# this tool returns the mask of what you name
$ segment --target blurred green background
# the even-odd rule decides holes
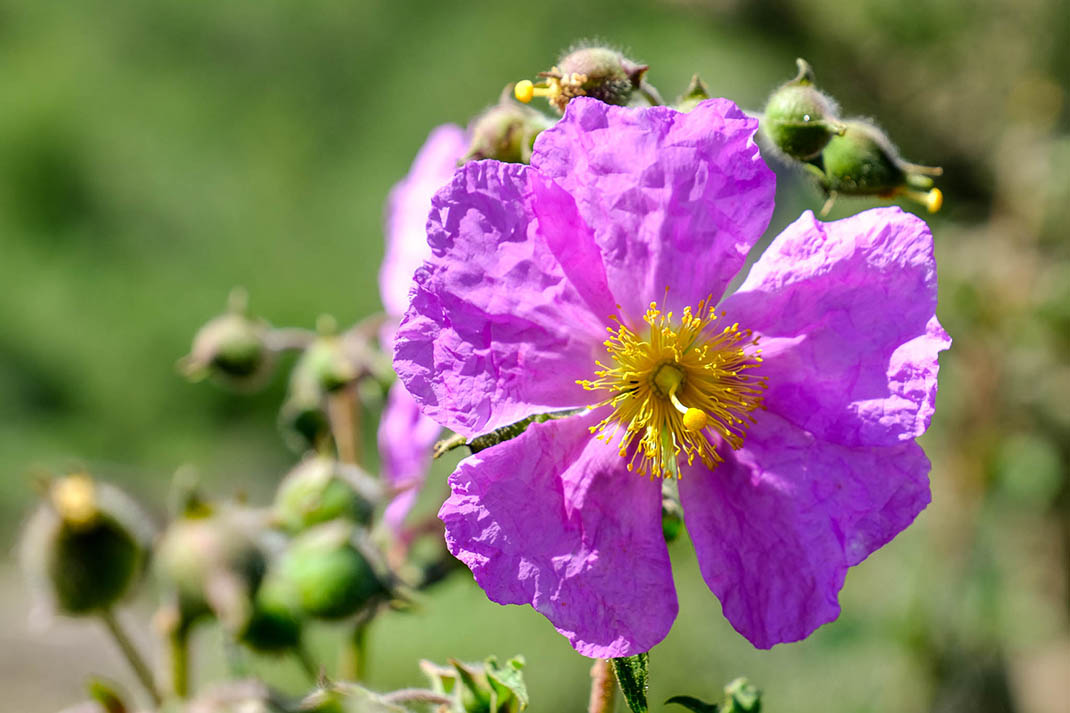
[[[931,219],[941,274],[939,316],[956,342],[943,357],[938,415],[923,442],[933,463],[934,502],[908,531],[849,575],[842,597],[843,616],[802,643],[756,652],[723,621],[718,604],[702,584],[687,540],[672,546],[682,611],[674,631],[652,654],[652,702],[683,693],[711,699],[728,679],[745,673],[765,690],[768,711],[1068,711],[1070,670],[1070,246],[1070,111],[1070,5],[1062,0],[939,0],[927,3],[725,0],[506,3],[361,0],[310,3],[137,1],[53,3],[2,0],[0,12],[0,536],[10,550],[32,500],[31,475],[79,463],[129,489],[159,514],[172,472],[188,463],[221,491],[265,499],[294,458],[278,437],[274,419],[286,385],[281,373],[266,390],[247,397],[183,381],[174,368],[197,328],[222,309],[231,286],[245,285],[254,311],[278,325],[310,327],[326,311],[345,324],[379,309],[375,272],[382,255],[382,203],[433,125],[465,122],[496,99],[503,85],[550,67],[561,51],[580,38],[602,37],[651,67],[648,77],[667,98],[678,95],[697,71],[715,94],[758,110],[773,87],[794,75],[794,57],[805,56],[846,114],[875,117],[911,161],[944,166],[945,211]],[[531,609],[492,605],[462,572],[428,597],[419,612],[384,616],[371,631],[370,683],[384,689],[421,683],[416,659],[525,654],[534,711],[582,710],[589,665]],[[99,671],[129,684],[127,672],[95,624],[63,620],[41,625],[10,557],[0,571],[0,709],[46,713],[77,701],[85,675]],[[823,199],[800,175],[779,168],[778,211],[769,235]],[[148,597],[126,615],[145,647],[153,647]],[[299,671],[286,662],[255,662],[285,688],[301,687]],[[424,506],[433,511],[450,464],[441,464]],[[876,202],[840,200],[832,217],[852,214]]]

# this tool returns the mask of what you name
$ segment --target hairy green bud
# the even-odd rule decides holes
[[[902,196],[922,204],[933,214],[942,206],[942,193],[933,186],[932,177],[941,175],[941,168],[917,165],[904,161],[886,134],[870,122],[854,119],[846,121],[843,135],[833,137],[821,154],[820,163],[821,174],[819,180],[823,189],[833,198],[836,194],[857,195],[875,195],[887,198]]]
[[[679,111],[684,112],[688,112],[695,108],[699,103],[710,98],[708,87],[701,79],[698,74],[694,74],[691,79],[689,84],[683,95],[678,100],[675,108]]]
[[[767,103],[761,123],[763,130],[775,146],[787,156],[800,160],[808,160],[818,156],[834,135],[842,134],[845,127],[836,117],[838,111],[834,101],[815,87],[813,71],[808,63],[801,58],[796,60],[799,72],[797,76],[777,89]]]
[[[504,96],[501,101],[475,118],[469,127],[469,133],[472,137],[469,149],[461,161],[492,159],[512,163],[530,163],[533,143],[540,132],[552,125],[551,119]]]
[[[639,64],[625,57],[618,51],[603,47],[584,47],[568,52],[551,70],[538,75],[544,80],[537,85],[527,80],[516,83],[514,94],[519,101],[527,104],[536,96],[543,96],[561,114],[570,100],[578,96],[588,96],[608,104],[627,105],[635,91],[640,89],[648,66]]]

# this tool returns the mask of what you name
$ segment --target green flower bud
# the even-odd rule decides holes
[[[258,385],[270,371],[274,361],[274,355],[267,345],[268,325],[261,320],[250,317],[246,310],[246,299],[243,292],[236,291],[231,294],[228,311],[212,320],[202,327],[195,336],[190,354],[179,361],[179,368],[190,380],[198,381],[212,375],[228,385],[250,387]]]
[[[932,176],[939,176],[942,172],[941,168],[916,165],[902,160],[893,144],[879,128],[865,121],[854,119],[846,121],[844,135],[832,137],[822,153],[820,162],[823,172],[820,181],[824,190],[832,196],[836,194],[859,195],[876,195],[887,198],[903,196],[926,206],[930,213],[938,212],[942,204],[942,193],[933,186]]]
[[[265,555],[256,538],[258,524],[252,513],[235,509],[226,509],[203,517],[184,517],[172,522],[158,544],[155,563],[158,576],[174,595],[179,609],[181,620],[185,625],[204,615],[214,614],[232,631],[238,630],[247,622],[252,606],[252,598],[260,585],[266,566]]]
[[[354,466],[347,466],[331,458],[320,456],[314,456],[305,459],[292,470],[281,483],[276,495],[274,510],[275,519],[283,528],[295,534],[317,524],[338,518],[344,518],[365,525],[370,521],[375,502],[379,499],[379,488],[371,478]]]
[[[278,575],[290,586],[300,606],[308,615],[323,619],[340,619],[355,613],[385,590],[378,576],[362,552],[355,547],[351,540],[353,525],[339,521],[323,524],[306,531],[293,540],[280,557],[277,566]]]
[[[796,60],[799,71],[796,77],[783,85],[774,92],[767,103],[761,123],[763,130],[775,146],[787,156],[800,160],[809,160],[819,155],[833,136],[844,133],[844,126],[836,117],[838,111],[834,101],[815,87],[813,71],[808,63],[801,58]]]
[[[551,120],[542,114],[511,100],[506,96],[498,104],[479,115],[470,125],[469,132],[472,138],[469,148],[462,161],[492,159],[512,163],[530,163],[533,143],[540,132],[552,125]]]
[[[342,340],[333,330],[333,319],[326,317],[320,317],[321,333],[305,350],[294,367],[292,379],[301,383],[301,387],[306,389],[313,386],[323,392],[332,392],[342,389],[355,380],[358,374],[356,366],[347,354]]]
[[[291,588],[282,578],[270,571],[257,591],[253,601],[252,612],[244,626],[238,633],[238,639],[255,650],[265,652],[280,652],[295,648],[300,640],[302,625],[302,613],[296,601]]]
[[[22,544],[22,559],[34,589],[45,593],[59,612],[74,616],[97,614],[111,608],[133,588],[143,572],[152,536],[152,528],[138,506],[118,489],[94,481],[82,472],[58,480],[50,486],[49,501],[41,505],[28,523]]]
[[[705,83],[701,80],[698,74],[694,74],[685,92],[678,100],[676,106],[676,110],[687,113],[696,107],[701,102],[710,98],[708,88]]]
[[[573,97],[588,96],[610,104],[627,105],[634,91],[639,89],[648,66],[638,64],[612,49],[601,47],[585,47],[568,52],[550,71],[539,73],[545,82],[536,85],[527,80],[516,83],[514,96],[523,103],[528,103],[536,96],[544,96],[558,112],[563,113],[566,105]]]
[[[318,383],[303,372],[295,370],[291,373],[288,396],[280,409],[278,420],[279,427],[288,445],[298,453],[317,449],[330,435],[330,425],[326,410],[326,395],[320,388]]]

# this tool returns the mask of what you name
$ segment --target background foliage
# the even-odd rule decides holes
[[[222,491],[265,496],[292,461],[274,428],[284,380],[249,398],[183,382],[173,367],[198,326],[221,310],[233,284],[247,287],[254,310],[279,325],[309,326],[324,311],[347,323],[378,308],[375,269],[382,254],[382,201],[434,124],[461,123],[495,100],[504,85],[544,69],[577,38],[603,37],[651,65],[649,78],[667,97],[677,95],[697,70],[714,93],[758,110],[773,87],[794,75],[794,57],[805,56],[848,115],[875,116],[910,160],[944,166],[945,211],[931,220],[941,272],[941,319],[956,341],[943,363],[938,416],[923,442],[933,462],[934,503],[907,532],[848,577],[842,617],[803,643],[758,653],[728,627],[698,574],[688,542],[674,544],[682,618],[651,658],[653,702],[683,691],[708,699],[739,672],[764,686],[769,711],[1065,711],[1065,673],[1070,667],[1070,263],[1066,227],[1070,222],[1070,5],[1060,0],[937,0],[923,4],[875,0],[686,0],[658,3],[546,0],[538,4],[358,1],[189,3],[176,0],[55,3],[1,0],[0,16],[0,538],[10,544],[32,497],[29,474],[79,463],[158,504],[175,469],[189,463]],[[588,665],[533,611],[492,605],[465,575],[458,575],[414,613],[389,615],[372,630],[371,685],[394,688],[419,681],[416,659],[525,654],[534,710],[571,710],[586,698]],[[0,572],[0,684],[10,710],[50,712],[77,699],[87,665],[126,681],[124,669],[93,625],[59,620],[43,631],[27,621],[28,599],[9,559]],[[821,198],[802,178],[782,169],[772,234]],[[288,663],[254,661],[284,685],[301,679]],[[841,200],[833,216],[856,212],[870,203]],[[441,500],[441,489],[425,498],[428,511]]]

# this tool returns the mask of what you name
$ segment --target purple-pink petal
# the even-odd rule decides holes
[[[398,381],[392,386],[382,414],[378,430],[378,442],[382,466],[382,475],[386,483],[398,492],[386,508],[383,519],[388,526],[397,531],[413,505],[430,466],[431,448],[442,432],[441,427],[431,419],[421,414],[415,401]]]
[[[686,115],[665,107],[637,109],[611,106],[585,97],[570,101],[563,119],[536,139],[531,165],[572,194],[586,223],[592,227],[605,264],[610,287],[626,318],[636,325],[652,300],[679,314],[683,308],[709,296],[719,297],[767,226],[773,210],[775,178],[761,158],[753,137],[759,123],[726,99],[708,100]]]
[[[482,161],[467,164],[435,198],[427,233],[433,256],[417,273],[411,306],[395,337],[395,370],[427,415],[462,435],[473,436],[519,420],[531,414],[587,405],[592,397],[576,381],[591,378],[595,360],[602,354],[607,315],[612,311],[612,302],[597,251],[569,196],[526,166]]]
[[[938,352],[949,347],[950,339],[936,320],[937,280],[932,237],[924,221],[896,207],[874,209],[840,221],[822,224],[808,211],[776,238],[756,263],[739,291],[721,303],[729,321],[735,321],[759,334],[764,361],[759,373],[768,378],[765,407],[820,437],[844,445],[890,445],[915,438],[926,430],[933,411],[937,387]]]
[[[677,601],[661,526],[660,483],[628,472],[615,447],[594,439],[588,429],[605,415],[603,409],[531,426],[520,436],[463,460],[450,479],[452,494],[438,514],[446,525],[446,541],[451,552],[467,565],[490,599],[502,604],[530,604],[551,621],[582,655],[601,658],[627,656],[648,650],[665,637],[677,613]]]
[[[442,125],[432,131],[417,155],[406,177],[393,187],[387,201],[386,230],[386,250],[379,274],[380,295],[387,314],[400,318],[408,306],[408,296],[414,272],[429,255],[426,239],[426,225],[433,194],[449,181],[467,147],[465,131],[454,125]]]
[[[684,469],[680,490],[687,529],[694,545],[703,578],[722,603],[724,614],[733,627],[760,649],[800,639],[839,615],[838,596],[848,568],[860,562],[910,524],[930,500],[927,476],[930,466],[920,447],[912,441],[885,447],[848,447],[821,440],[772,413],[758,412],[756,424],[752,426],[741,451],[721,447],[725,461],[712,471],[699,464]]]

